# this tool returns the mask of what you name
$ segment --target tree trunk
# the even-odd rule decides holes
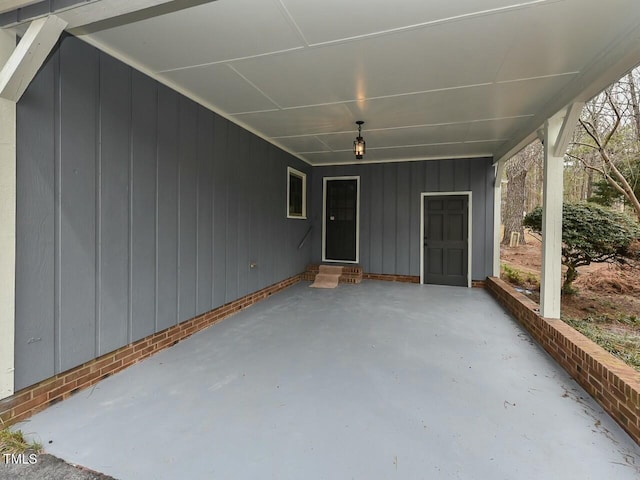
[[[517,161],[515,165],[511,165],[507,164],[506,170],[508,182],[506,186],[506,202],[504,216],[504,235],[501,243],[505,245],[509,245],[512,231],[520,233],[520,244],[525,244],[523,224],[523,215],[525,208],[525,188],[527,172]],[[517,160],[513,158],[511,161]]]
[[[578,275],[577,269],[572,265],[568,265],[567,271],[565,275],[565,279],[563,283],[562,289],[562,293],[567,294],[571,294],[576,293],[572,285],[575,280],[577,279]]]
[[[633,72],[630,72],[627,77],[629,82],[629,86],[633,112],[636,136],[636,140],[640,142],[640,108],[638,100],[637,91],[634,77]]]

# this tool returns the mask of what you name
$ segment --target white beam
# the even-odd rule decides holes
[[[14,349],[15,327],[15,254],[16,170],[16,103],[0,98],[0,399],[12,395],[14,391]],[[8,31],[0,30],[0,65],[8,59],[15,48],[16,36]]]
[[[540,304],[542,317],[560,319],[561,283],[562,213],[563,195],[563,156],[554,156],[555,147],[562,131],[563,115],[557,115],[545,122],[544,129],[544,170],[542,231],[543,237],[541,292]]]
[[[575,102],[568,106],[563,113],[564,117],[560,131],[554,144],[553,153],[555,157],[563,157],[567,150],[582,110],[584,106],[584,102]]]
[[[506,162],[505,160],[500,160],[495,166],[495,174],[493,194],[494,196],[494,240],[493,263],[493,271],[492,276],[500,278],[500,255],[501,233],[501,209],[502,191],[501,186],[502,178]]]
[[[36,74],[57,42],[68,23],[55,16],[50,16],[33,21],[0,72],[0,97],[16,102],[18,101]]]
[[[60,13],[59,15],[69,23],[69,28],[75,28],[127,14],[144,9],[164,4],[172,0],[101,0],[103,1],[78,6]]]

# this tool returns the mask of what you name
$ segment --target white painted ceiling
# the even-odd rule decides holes
[[[461,157],[495,156],[496,160],[529,141],[545,120],[574,100],[586,100],[640,61],[640,0],[369,0],[365,1],[329,0],[219,0],[162,15],[133,20],[125,16],[110,23],[93,25],[82,37],[314,165],[356,162],[351,149],[358,119],[366,122],[362,131],[368,146],[364,162]]]

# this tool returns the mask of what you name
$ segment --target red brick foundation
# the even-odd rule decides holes
[[[411,283],[420,284],[420,276],[404,275],[383,274],[367,273],[363,273],[363,279],[378,280],[400,282],[407,283]],[[485,288],[485,280],[472,280],[472,288]]]
[[[385,274],[368,273],[364,273],[363,276],[364,279],[373,280],[378,280],[398,282],[409,283],[420,283],[420,277],[418,276],[403,275]]]
[[[12,396],[0,401],[0,418],[2,425],[7,426],[25,419],[45,408],[67,398],[74,393],[91,386],[103,379],[126,368],[159,351],[169,347],[203,329],[215,324],[241,310],[263,299],[300,281],[302,275],[296,275],[186,321],[144,338],[67,371],[63,372],[17,392]]]
[[[362,267],[344,266],[345,270],[340,278],[340,283],[360,283],[360,279],[377,280],[420,284],[420,276],[388,274],[368,273],[362,273]],[[314,281],[316,275],[319,271],[319,264],[312,264],[307,266],[306,270],[303,274],[302,280],[307,281]],[[472,280],[472,288],[484,288],[485,284],[484,280]]]
[[[517,292],[505,282],[495,277],[487,277],[486,287],[492,294],[529,332],[536,340],[611,416],[640,446],[640,374],[635,370],[562,321],[555,319],[547,319],[540,316],[538,305],[525,296]]]

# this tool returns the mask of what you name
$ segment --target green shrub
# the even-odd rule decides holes
[[[509,265],[502,264],[502,277],[510,283],[518,285],[522,285],[524,282],[524,278],[522,272],[514,268],[507,266]]]
[[[572,283],[577,277],[577,267],[603,262],[620,262],[632,255],[631,246],[640,236],[640,227],[637,222],[625,214],[591,203],[572,203],[563,204],[562,224],[562,264],[566,266],[567,270],[562,288],[564,293],[573,293]],[[537,207],[525,217],[523,224],[539,235],[542,231],[542,207]]]

